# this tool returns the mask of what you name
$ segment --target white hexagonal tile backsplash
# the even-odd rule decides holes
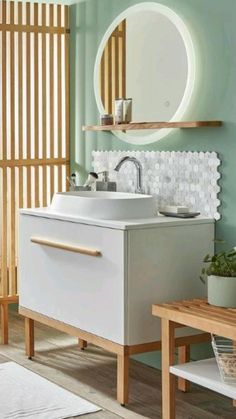
[[[155,196],[158,209],[168,204],[173,205],[185,205],[194,211],[200,211],[202,215],[210,216],[217,220],[221,218],[218,209],[220,202],[218,195],[220,188],[218,181],[221,175],[219,171],[220,161],[216,152],[183,152],[153,151],[149,152],[145,151],[92,151],[93,163],[94,172],[100,172],[104,170],[108,170],[110,180],[117,182],[117,191],[134,192],[136,183],[136,170],[134,165],[130,162],[125,163],[121,168],[119,172],[113,170],[122,157],[127,156],[134,156],[139,160],[143,168],[143,186],[145,193]]]

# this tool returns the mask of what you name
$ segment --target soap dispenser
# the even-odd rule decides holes
[[[109,172],[107,171],[102,171],[102,172],[97,173],[101,175],[101,180],[97,180],[96,183],[96,191],[111,191],[115,192],[116,190],[116,182],[112,181],[109,181]]]

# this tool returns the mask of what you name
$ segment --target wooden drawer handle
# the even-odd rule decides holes
[[[31,242],[34,243],[42,245],[59,249],[69,251],[86,255],[91,256],[97,257],[103,255],[100,251],[93,249],[82,247],[75,246],[50,240],[37,237],[31,237]]]

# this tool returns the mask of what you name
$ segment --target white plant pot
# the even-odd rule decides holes
[[[222,307],[231,308],[236,308],[236,277],[223,277],[211,275],[212,276],[208,276],[208,302],[213,305]]]

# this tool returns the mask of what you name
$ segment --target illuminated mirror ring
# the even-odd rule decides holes
[[[187,76],[185,89],[179,105],[176,111],[169,121],[180,121],[186,112],[191,99],[195,83],[196,69],[195,51],[190,33],[185,23],[180,16],[171,9],[161,4],[152,2],[147,2],[145,3],[140,3],[130,7],[117,16],[105,33],[99,46],[95,62],[94,73],[94,89],[97,106],[100,114],[106,113],[102,102],[100,91],[100,79],[100,65],[103,53],[108,40],[118,25],[125,19],[137,12],[147,12],[149,11],[158,13],[169,19],[169,20],[177,29],[182,39],[186,51],[187,61]],[[127,132],[113,131],[113,134],[123,141],[133,144],[149,144],[157,141],[168,135],[173,129],[160,129],[148,134],[148,129],[146,135],[136,136],[132,130],[132,136]]]

